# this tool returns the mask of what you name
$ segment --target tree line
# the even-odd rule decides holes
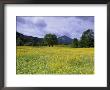
[[[78,48],[79,47],[86,47],[84,48],[90,47],[94,47],[94,34],[93,30],[89,29],[86,31],[84,31],[79,41],[77,38],[74,38],[72,43],[72,47]]]
[[[54,47],[52,46],[57,45],[62,44],[58,42],[58,39],[56,35],[54,34],[47,34],[43,37],[45,38],[31,37],[33,36],[26,36],[17,32],[16,39],[16,45],[19,46],[28,46],[26,45],[31,46],[47,46],[47,44],[50,48],[50,46]],[[89,29],[85,31],[82,33],[82,35],[79,40],[76,38],[73,39],[71,43],[70,45],[69,43],[70,46],[76,48],[80,48],[85,47],[86,48],[90,47],[94,47],[94,33],[92,29]]]

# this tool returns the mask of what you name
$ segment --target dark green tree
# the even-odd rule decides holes
[[[72,47],[77,48],[78,48],[79,44],[79,42],[77,38],[74,38],[72,43]]]
[[[52,46],[58,43],[57,36],[53,34],[46,34],[44,37],[44,39],[48,46],[49,44],[49,48],[51,46],[54,47]]]
[[[17,46],[22,46],[23,44],[23,42],[21,38],[17,38],[16,43]]]
[[[93,30],[89,29],[86,31],[84,31],[81,37],[80,42],[80,47],[94,47],[94,34]]]

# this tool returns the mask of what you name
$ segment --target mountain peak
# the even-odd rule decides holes
[[[72,41],[73,40],[69,37],[65,35],[63,36],[62,36],[58,38],[58,42],[61,44],[70,44]]]

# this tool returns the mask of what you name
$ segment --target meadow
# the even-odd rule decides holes
[[[17,52],[16,59],[16,74],[94,74],[94,48],[74,48],[66,47],[56,46],[52,47],[44,46],[40,47],[26,46],[18,46],[16,47]]]

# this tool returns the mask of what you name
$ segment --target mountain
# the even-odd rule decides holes
[[[72,39],[64,35],[64,36],[59,37],[58,39],[58,43],[61,44],[71,44],[72,40]]]
[[[16,45],[20,46],[23,45],[36,45],[44,43],[43,42],[43,38],[41,38],[29,36],[24,35],[18,32],[16,32]]]
[[[43,38],[34,37],[30,36],[24,35],[18,32],[16,32],[16,45],[19,46],[24,46],[22,45],[30,46],[31,45],[36,46],[40,46],[45,45],[44,40]],[[59,37],[58,40],[58,44],[71,44],[72,40],[72,39],[64,35],[64,36]]]

